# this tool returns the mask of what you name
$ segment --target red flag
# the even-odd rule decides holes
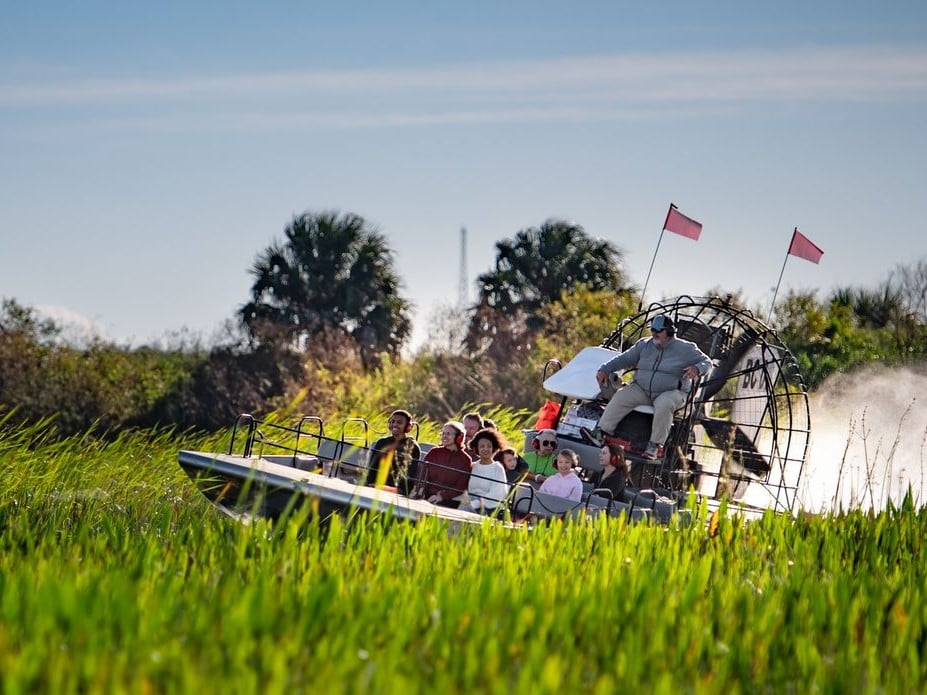
[[[666,219],[663,229],[690,238],[694,240],[698,240],[702,229],[702,224],[690,218],[679,212],[675,205],[671,204]]]
[[[824,252],[800,232],[796,227],[794,231],[788,254],[794,255],[807,260],[813,263],[818,264]]]

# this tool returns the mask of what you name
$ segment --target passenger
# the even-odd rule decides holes
[[[527,463],[517,452],[513,447],[507,447],[502,449],[496,458],[502,463],[505,469],[507,480],[509,484],[515,484],[522,481],[530,471]]]
[[[441,432],[441,444],[427,452],[421,478],[421,482],[413,496],[424,499],[439,506],[457,508],[460,503],[456,498],[467,491],[470,478],[471,458],[460,449],[465,437],[465,429],[462,423],[457,421],[450,421],[443,426]]]
[[[581,480],[573,469],[579,464],[579,455],[571,449],[563,449],[557,457],[556,462],[558,474],[545,478],[538,492],[565,498],[579,503],[582,499],[583,487]]]
[[[508,485],[506,481],[506,474],[503,465],[493,458],[501,448],[500,441],[498,435],[494,430],[482,429],[472,438],[471,443],[476,449],[479,458],[472,464],[468,490],[470,501],[470,510],[486,514],[494,514],[508,495]]]
[[[684,405],[687,395],[692,387],[692,380],[707,374],[711,366],[710,360],[695,343],[675,337],[675,325],[670,316],[661,314],[654,317],[651,323],[651,337],[639,340],[631,347],[600,366],[596,374],[597,381],[604,390],[609,383],[610,375],[617,370],[637,367],[632,381],[618,389],[610,399],[598,422],[597,431],[580,430],[584,438],[601,446],[603,435],[612,435],[620,421],[638,405],[652,405],[654,409],[650,438],[641,458],[652,460],[658,458],[660,449],[668,437],[674,412]]]
[[[471,445],[471,441],[475,434],[484,427],[482,416],[476,412],[470,412],[465,414],[462,420],[466,433],[466,438],[464,448],[465,452],[469,454],[474,461],[478,458],[476,452]]]
[[[396,410],[391,415],[388,422],[390,435],[379,439],[373,444],[368,462],[364,485],[375,486],[381,462],[386,455],[391,454],[392,459],[385,483],[389,486],[393,486],[402,494],[407,495],[411,493],[417,482],[418,466],[421,455],[420,448],[414,438],[407,436],[412,428],[412,415],[404,410]]]
[[[595,489],[609,489],[614,500],[620,500],[623,492],[630,480],[630,471],[622,446],[609,444],[602,446],[599,456],[599,463],[604,467],[595,481]]]
[[[538,432],[532,442],[533,451],[526,452],[523,459],[528,463],[529,470],[527,480],[540,484],[547,478],[557,474],[556,461],[557,438],[555,430],[545,429]]]

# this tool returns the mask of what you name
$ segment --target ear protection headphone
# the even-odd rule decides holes
[[[540,451],[540,441],[538,437],[535,437],[532,441],[532,446],[535,451]],[[558,442],[554,439],[553,442],[552,451],[556,451]]]
[[[460,449],[462,449],[466,435],[466,433],[462,422],[456,421],[451,421],[446,423],[442,429],[442,433],[443,435],[443,430],[449,427],[454,431],[454,444]]]
[[[405,421],[404,432],[408,434],[412,429],[414,424],[412,418],[411,414],[406,411],[402,410],[398,410],[393,412],[390,417],[391,419],[398,416],[404,418]]]
[[[668,336],[675,336],[675,325],[673,321],[668,315],[661,314],[654,317],[651,324],[651,331],[658,332],[665,330]]]
[[[609,462],[612,467],[619,468],[622,462],[624,452],[624,448],[619,446],[619,452],[617,453],[613,450],[612,446],[609,446]]]

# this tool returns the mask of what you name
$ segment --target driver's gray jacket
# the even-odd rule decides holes
[[[633,380],[651,399],[666,391],[677,389],[687,393],[691,390],[691,380],[683,378],[683,370],[689,366],[696,366],[701,376],[707,375],[711,367],[711,361],[693,342],[671,336],[665,347],[661,348],[650,338],[641,339],[630,348],[600,366],[599,371],[609,374],[618,370],[625,370],[636,367]]]

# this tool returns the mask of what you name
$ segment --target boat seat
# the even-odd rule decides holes
[[[319,444],[318,458],[324,461],[329,461],[333,463],[329,475],[353,482],[357,479],[358,470],[366,467],[369,452],[367,448],[341,440],[325,439]]]
[[[612,500],[606,496],[589,494],[581,503],[563,498],[534,491],[527,485],[522,483],[515,486],[510,505],[511,512],[514,517],[532,516],[541,519],[561,518],[585,513],[593,516],[604,513],[614,517],[625,515],[630,522],[645,522],[653,518],[665,523],[669,521],[669,507],[663,508],[656,512],[652,506],[638,505],[621,500]],[[654,501],[651,497],[645,499],[652,505]]]
[[[513,517],[523,517],[528,515],[530,511],[531,502],[534,492],[530,484],[523,482],[515,485],[512,491],[509,505]]]
[[[582,508],[584,503],[545,493],[536,492],[533,499],[531,507],[531,512],[534,516],[545,518],[559,518],[576,510]]]
[[[584,498],[584,508],[587,513],[593,516],[603,513],[608,513],[614,501],[608,497],[594,494],[590,494]]]
[[[549,519],[554,518],[560,518],[576,510],[583,508],[583,503],[552,495],[535,491],[528,485],[520,482],[515,488],[510,505],[513,516],[523,517],[529,515],[539,518]]]
[[[626,515],[630,521],[635,522],[648,521],[651,517],[652,509],[635,506],[619,501],[614,501],[608,512],[610,516],[617,517],[622,515]]]
[[[273,463],[294,467],[300,470],[311,472],[316,471],[320,466],[320,460],[317,456],[305,454],[299,454],[295,455],[264,455],[262,458]]]
[[[660,520],[661,523],[668,523],[674,514],[678,513],[678,505],[676,500],[662,495],[651,489],[645,489],[639,491],[633,492],[626,490],[626,494],[623,499],[632,507],[649,510],[652,515]]]

